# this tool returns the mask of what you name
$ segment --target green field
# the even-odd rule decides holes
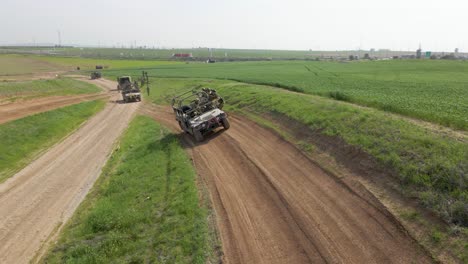
[[[414,55],[415,51],[391,51],[387,50],[375,51],[353,50],[349,51],[289,50],[272,50],[250,49],[233,49],[219,48],[210,49],[206,47],[195,48],[169,49],[148,47],[122,48],[61,48],[39,47],[0,47],[0,54],[5,53],[33,53],[48,54],[56,56],[70,56],[92,58],[125,59],[154,60],[166,60],[173,59],[172,55],[176,53],[191,53],[195,59],[208,59],[211,55],[214,59],[227,61],[234,60],[292,60],[296,59],[305,60],[310,60],[318,58],[337,57],[346,58],[350,55],[363,57],[366,52],[372,57],[389,57],[403,55]]]
[[[29,163],[43,150],[51,146],[80,126],[85,121],[104,107],[105,103],[102,101],[92,101],[78,104],[30,116],[0,125],[0,161],[0,182],[2,182]]]
[[[249,83],[270,85],[309,94],[313,94],[350,102],[440,124],[446,126],[462,130],[468,130],[468,67],[468,62],[462,61],[414,61],[376,61],[345,63],[331,62],[308,62],[302,61],[284,62],[247,62],[204,64],[186,64],[156,67],[148,70],[151,76],[160,77],[200,77],[236,80]],[[108,71],[104,74],[115,76],[127,74],[140,75],[141,69],[132,70],[120,70]]]
[[[157,61],[129,60],[118,60],[100,59],[71,57],[58,57],[34,55],[8,54],[0,54],[0,79],[13,79],[19,76],[37,74],[48,72],[56,72],[75,71],[79,66],[81,70],[94,70],[96,65],[101,65],[108,69],[113,69],[133,67],[154,67],[162,65],[169,65],[180,64],[180,62],[170,61]]]
[[[57,78],[59,79],[13,82],[0,82],[0,102],[5,100],[12,101],[21,98],[29,98],[49,96],[68,95],[95,93],[102,91],[95,85],[73,79],[65,78]]]
[[[199,197],[195,180],[195,172],[187,155],[180,145],[177,137],[147,117],[138,116],[131,123],[119,144],[119,148],[115,150],[94,187],[65,228],[58,242],[50,251],[43,261],[49,263],[205,263],[210,256],[208,237],[207,210],[199,205]]]
[[[397,172],[399,177],[398,181],[403,189],[419,198],[421,202],[438,213],[446,220],[463,225],[468,227],[468,177],[468,142],[466,137],[459,138],[439,133],[431,129],[400,118],[398,116],[373,109],[356,107],[351,104],[317,96],[290,92],[285,90],[272,87],[248,84],[231,81],[169,78],[157,80],[157,89],[153,89],[150,97],[153,102],[161,104],[168,104],[172,95],[198,85],[202,85],[214,88],[226,99],[226,110],[232,111],[253,113],[260,117],[266,114],[282,115],[306,125],[312,130],[324,135],[344,140],[348,144],[356,147],[372,155],[381,166]]]
[[[27,74],[38,73],[48,71],[56,71],[60,69],[57,65],[49,64],[50,63],[35,60],[32,56],[28,56],[16,55],[9,54],[7,55],[0,55],[0,76],[2,77],[15,75],[22,74]]]

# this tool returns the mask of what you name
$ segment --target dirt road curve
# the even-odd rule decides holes
[[[75,76],[76,79],[98,85],[103,89],[103,93],[93,94],[88,94],[69,96],[52,96],[27,100],[20,100],[16,102],[0,104],[0,124],[4,123],[30,115],[51,110],[62,107],[87,101],[106,98],[111,95],[109,92],[117,87],[114,83],[101,79],[91,81],[87,78],[82,76]]]
[[[77,131],[62,142],[55,146],[42,156],[0,186],[0,263],[27,263],[35,256],[39,249],[57,233],[61,226],[72,214],[94,183],[107,159],[113,144],[123,131],[138,108],[139,103],[119,104],[113,101],[119,99],[119,94],[114,92],[108,104],[104,110],[92,118]],[[99,80],[98,84],[113,89],[116,85],[111,81]]]
[[[86,101],[100,99],[108,97],[108,94],[85,94],[87,95],[65,96],[54,96],[21,101],[10,103],[0,105],[0,124],[34,114],[49,111],[58,108]]]
[[[184,142],[192,156],[198,172],[207,183],[217,215],[226,262],[231,263],[431,263],[431,260],[374,197],[364,190],[345,183],[326,173],[312,162],[294,147],[271,132],[244,118],[231,116],[231,128],[226,132],[212,136],[202,144],[194,144],[190,136],[183,135]],[[170,109],[145,106],[143,111],[176,131],[180,131]]]

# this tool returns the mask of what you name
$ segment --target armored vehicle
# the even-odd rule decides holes
[[[90,76],[90,77],[92,80],[101,78],[102,76],[101,72],[95,71],[96,72],[92,72]]]
[[[199,142],[203,141],[204,137],[208,132],[212,131],[221,126],[225,129],[229,129],[230,125],[227,115],[222,109],[224,104],[223,98],[219,96],[215,90],[208,88],[200,88],[191,90],[173,98],[171,104],[180,127],[184,131],[190,134]]]

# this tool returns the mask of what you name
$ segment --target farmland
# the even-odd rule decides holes
[[[24,81],[18,82],[0,82],[0,101],[13,101],[19,99],[29,99],[39,97],[67,95],[87,94],[100,92],[102,90],[91,84],[67,78],[57,78],[59,79],[45,80]]]
[[[468,129],[468,100],[467,74],[468,63],[463,61],[376,61],[349,63],[327,62],[255,62],[204,64],[189,64],[169,66],[164,66],[148,69],[150,75],[157,77],[199,77],[236,80],[249,83],[270,85],[294,91],[323,96],[374,108],[432,122],[457,129],[464,130]],[[130,72],[128,71],[111,70],[105,73],[115,76]],[[140,75],[140,70],[134,70],[133,75]]]
[[[173,59],[172,55],[176,53],[191,53],[194,59],[206,59],[211,56],[219,60],[231,61],[240,60],[310,60],[318,58],[331,57],[329,56],[346,58],[350,55],[359,55],[362,57],[366,53],[373,57],[387,57],[413,54],[413,51],[393,51],[387,50],[373,51],[355,50],[347,51],[292,50],[273,50],[251,49],[238,49],[216,48],[201,47],[195,48],[175,48],[169,49],[165,48],[143,47],[135,47],[131,48],[127,47],[105,48],[86,48],[66,47],[62,48],[44,47],[0,47],[0,53],[37,54],[59,56],[68,56],[90,58],[108,59],[145,60],[166,60]]]
[[[130,60],[119,60],[97,59],[90,58],[86,59],[75,57],[57,57],[34,55],[8,54],[0,54],[0,78],[5,80],[14,79],[21,77],[34,75],[42,77],[42,74],[54,72],[54,73],[59,74],[68,71],[75,71],[79,66],[81,70],[94,70],[96,65],[100,65],[106,68],[114,69],[115,68],[142,67],[154,67],[162,65],[169,65],[178,64],[178,62],[164,61],[152,61]]]

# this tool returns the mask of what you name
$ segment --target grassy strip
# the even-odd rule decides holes
[[[44,260],[48,263],[205,263],[208,254],[208,228],[206,220],[207,214],[206,209],[199,207],[199,199],[195,182],[195,173],[186,154],[178,142],[178,138],[147,117],[139,116],[132,121],[119,146],[110,159],[96,185],[65,228],[58,242]]]
[[[104,107],[105,103],[102,101],[92,101],[78,104],[30,116],[0,125],[0,161],[0,183],[11,176],[17,171],[26,165],[42,150],[51,146],[75,129],[86,120]]]
[[[360,148],[371,155],[384,167],[390,168],[398,173],[402,188],[410,194],[418,197],[425,206],[432,209],[448,221],[468,227],[468,145],[466,141],[449,137],[416,125],[397,116],[373,109],[361,108],[345,103],[311,95],[293,93],[269,87],[245,84],[236,82],[212,80],[207,81],[186,79],[158,79],[158,88],[151,96],[155,102],[167,103],[172,94],[200,84],[214,88],[226,98],[228,110],[244,110],[253,111],[259,114],[270,113],[278,113],[305,124],[312,130],[317,131],[325,135],[341,138],[347,143]]]
[[[18,82],[0,82],[0,98],[7,98],[10,100],[14,100],[20,98],[25,98],[62,95],[71,95],[92,93],[96,93],[102,90],[92,84],[68,78],[57,78],[59,79],[45,80],[41,80]]]

